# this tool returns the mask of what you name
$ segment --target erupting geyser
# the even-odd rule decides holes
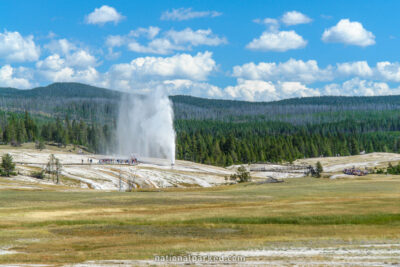
[[[166,94],[159,90],[147,95],[125,95],[121,102],[119,113],[117,128],[118,148],[119,155],[126,155],[137,154],[143,157],[150,157],[165,158],[170,160],[173,165],[175,161],[175,132],[173,126],[173,111],[171,102]]]

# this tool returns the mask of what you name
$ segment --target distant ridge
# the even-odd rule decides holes
[[[360,103],[388,103],[400,104],[400,95],[374,96],[319,96],[313,97],[293,98],[267,102],[263,101],[258,102],[254,102],[239,100],[235,100],[213,99],[197,97],[185,95],[175,95],[170,97],[174,103],[181,103],[195,105],[205,107],[232,107],[244,105],[299,105],[303,104],[312,105],[361,104]],[[44,97],[89,98],[117,98],[121,96],[122,92],[110,89],[102,88],[80,83],[60,82],[46,86],[29,89],[19,89],[7,87],[0,87],[0,97]]]
[[[303,104],[314,105],[329,105],[344,104],[377,103],[393,103],[400,104],[400,95],[371,96],[316,96],[312,97],[292,98],[273,101],[265,102],[266,101],[255,102],[238,100],[213,99],[197,97],[185,95],[176,95],[171,97],[174,101],[174,102],[195,104],[205,106],[219,106],[222,102],[225,105],[233,106],[242,105],[299,105]]]
[[[120,96],[122,94],[120,92],[108,89],[96,87],[80,83],[54,83],[44,87],[37,87],[32,89],[28,89],[24,90],[12,88],[0,88],[0,96],[7,97],[66,97],[104,97],[106,98],[111,97],[115,98]]]

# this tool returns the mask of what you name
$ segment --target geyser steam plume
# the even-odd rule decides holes
[[[117,126],[118,152],[121,155],[127,155],[136,154],[143,157],[153,157],[169,159],[173,165],[175,158],[175,133],[173,125],[173,113],[172,104],[167,95],[160,90],[153,93],[145,95],[124,95],[121,101]]]

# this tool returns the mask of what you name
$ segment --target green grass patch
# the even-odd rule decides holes
[[[266,217],[215,217],[196,219],[184,221],[183,223],[190,224],[208,223],[215,224],[276,224],[309,225],[373,225],[400,224],[400,214],[368,214],[364,215],[324,215],[312,216]]]

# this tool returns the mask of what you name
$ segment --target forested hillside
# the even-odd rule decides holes
[[[205,99],[187,96],[171,96],[175,114],[175,127],[177,134],[177,158],[219,165],[265,161],[277,162],[282,161],[292,161],[298,158],[309,157],[357,154],[361,152],[383,151],[400,152],[400,96],[362,97],[337,97],[331,96],[291,99],[267,103]],[[16,144],[31,141],[50,141],[62,144],[72,143],[85,146],[95,152],[111,152],[116,142],[114,132],[118,110],[118,102],[123,93],[76,83],[57,83],[51,85],[30,90],[21,90],[10,88],[0,88],[0,142]]]

